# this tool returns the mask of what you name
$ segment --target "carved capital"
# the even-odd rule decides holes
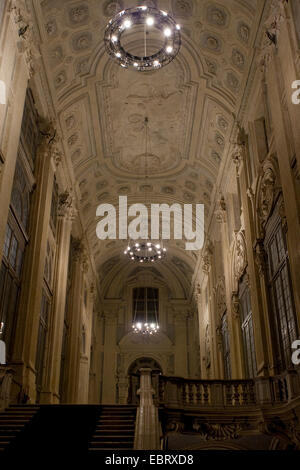
[[[72,220],[76,217],[77,213],[77,211],[74,207],[74,198],[72,194],[72,193],[67,190],[65,192],[60,194],[59,197],[58,212],[58,216],[62,218],[67,218],[71,220]]]
[[[202,257],[202,269],[205,274],[209,274],[211,267],[211,263],[213,251],[213,246],[210,240],[208,240],[204,249],[204,251]]]

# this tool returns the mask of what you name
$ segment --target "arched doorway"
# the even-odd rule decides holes
[[[128,370],[129,383],[128,398],[128,403],[131,404],[138,405],[139,401],[139,398],[137,394],[137,389],[138,391],[140,381],[139,377],[141,368],[150,368],[152,371],[151,376],[152,374],[152,381],[155,391],[155,396],[157,393],[155,384],[159,375],[163,373],[162,369],[160,365],[157,361],[152,358],[147,357],[143,357],[135,360],[130,366]]]

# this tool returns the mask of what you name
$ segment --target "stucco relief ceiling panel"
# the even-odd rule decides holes
[[[71,156],[71,160],[75,169],[75,174],[80,173],[80,169],[76,172],[76,170],[82,163],[95,157],[96,152],[94,128],[92,120],[90,97],[88,93],[85,93],[69,104],[64,110],[59,113],[59,117],[64,134],[65,147],[67,151]]]
[[[158,175],[176,169],[182,161],[188,159],[192,133],[194,109],[197,101],[197,84],[183,83],[175,65],[171,65],[157,73],[141,75],[128,71],[124,75],[122,69],[118,74],[113,85],[109,86],[106,82],[97,83],[98,104],[104,157],[111,160],[111,167],[118,171],[132,176],[145,174],[146,164],[148,174]],[[145,120],[147,116],[149,133],[147,147],[147,160],[146,155]]]

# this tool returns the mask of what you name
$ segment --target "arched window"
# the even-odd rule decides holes
[[[146,319],[150,323],[157,323],[158,319],[159,309],[159,292],[157,288],[147,287],[139,287],[133,289],[133,317],[134,321],[139,322],[145,323]]]

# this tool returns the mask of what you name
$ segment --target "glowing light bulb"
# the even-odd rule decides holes
[[[159,259],[161,259],[161,256],[158,256]]]
[[[160,244],[157,244],[156,247],[158,249],[160,249]]]
[[[115,54],[117,58],[120,58],[121,57],[121,53],[119,52],[118,52]]]
[[[154,22],[154,21],[153,17],[148,17],[147,16],[146,23],[148,26],[153,26]]]
[[[165,16],[167,16],[167,13],[165,11],[161,10],[161,13]]]
[[[173,49],[173,47],[171,46],[167,46],[166,51],[168,53],[172,53]]]
[[[182,29],[181,28],[181,27],[178,23],[176,26],[177,31],[178,30]]]
[[[131,27],[132,23],[129,19],[126,19],[123,24],[124,27],[128,29],[129,28]]]
[[[135,246],[138,247],[139,247],[139,243],[136,243]]]
[[[136,62],[134,62],[133,65],[134,67],[138,67],[138,63]]]
[[[149,251],[152,251],[152,248],[150,246]]]
[[[147,246],[150,247],[151,245],[150,241],[149,243],[148,241]]]
[[[113,42],[116,42],[117,40],[117,36],[113,35],[111,38],[112,43]]]
[[[159,61],[157,60],[156,59],[153,63],[154,66],[157,67],[160,65]]]
[[[172,33],[171,29],[169,28],[165,28],[164,30],[164,34],[166,37],[170,37]]]

